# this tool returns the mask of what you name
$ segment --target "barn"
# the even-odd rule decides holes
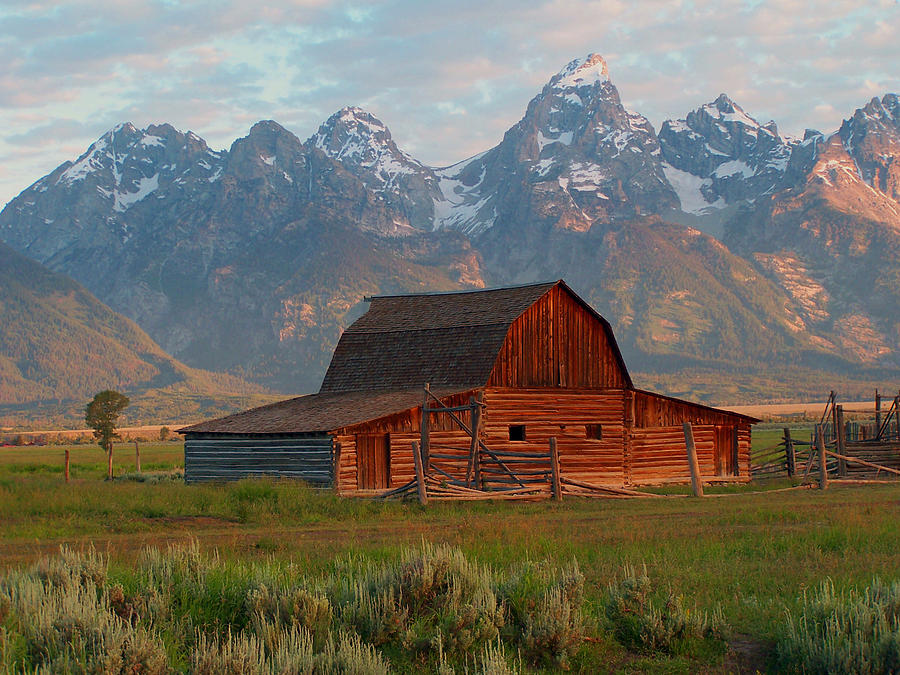
[[[266,475],[297,478],[350,495],[383,493],[409,484],[415,479],[414,443],[446,480],[481,487],[492,481],[521,483],[523,475],[539,476],[522,457],[542,456],[553,437],[559,472],[567,479],[588,485],[624,487],[690,481],[683,422],[691,423],[702,478],[707,481],[749,481],[750,435],[754,418],[634,388],[609,323],[561,281],[475,291],[377,296],[369,299],[369,310],[342,334],[319,392],[276,403],[180,429],[185,436],[185,480],[192,482]]]

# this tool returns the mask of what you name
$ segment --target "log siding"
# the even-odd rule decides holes
[[[330,486],[333,482],[333,471],[332,438],[327,435],[317,436],[264,438],[239,436],[215,437],[211,436],[189,435],[185,441],[185,482],[220,481],[230,481],[250,477],[274,476],[301,479],[315,486]]]

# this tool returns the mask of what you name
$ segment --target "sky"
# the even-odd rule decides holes
[[[548,79],[571,60],[595,52],[603,55],[625,106],[648,117],[657,129],[664,119],[678,118],[725,92],[761,123],[774,118],[783,134],[801,135],[806,127],[830,132],[872,97],[900,91],[900,0],[843,1],[677,0],[391,0],[384,2],[201,0],[91,0],[64,2],[0,0],[0,173],[0,206],[65,160],[73,160],[109,128],[127,120],[139,127],[165,122],[203,137],[215,149],[227,148],[260,119],[274,119],[304,140],[333,112],[347,105],[359,105],[383,120],[402,149],[432,167],[451,164],[494,146]]]

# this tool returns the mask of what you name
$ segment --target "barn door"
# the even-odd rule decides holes
[[[385,489],[390,487],[390,443],[388,434],[358,434],[356,438],[357,456],[358,484],[359,489]]]
[[[716,474],[720,476],[735,476],[738,472],[738,463],[736,453],[737,444],[736,439],[737,429],[733,426],[716,426],[715,449],[715,464]]]

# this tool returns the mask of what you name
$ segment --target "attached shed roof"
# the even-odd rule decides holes
[[[327,432],[383,417],[414,408],[422,404],[423,390],[419,388],[401,391],[321,393],[299,397],[259,407],[217,419],[205,421],[179,430],[180,433],[269,434],[287,434]],[[439,397],[451,396],[459,390],[432,389],[432,393]]]

